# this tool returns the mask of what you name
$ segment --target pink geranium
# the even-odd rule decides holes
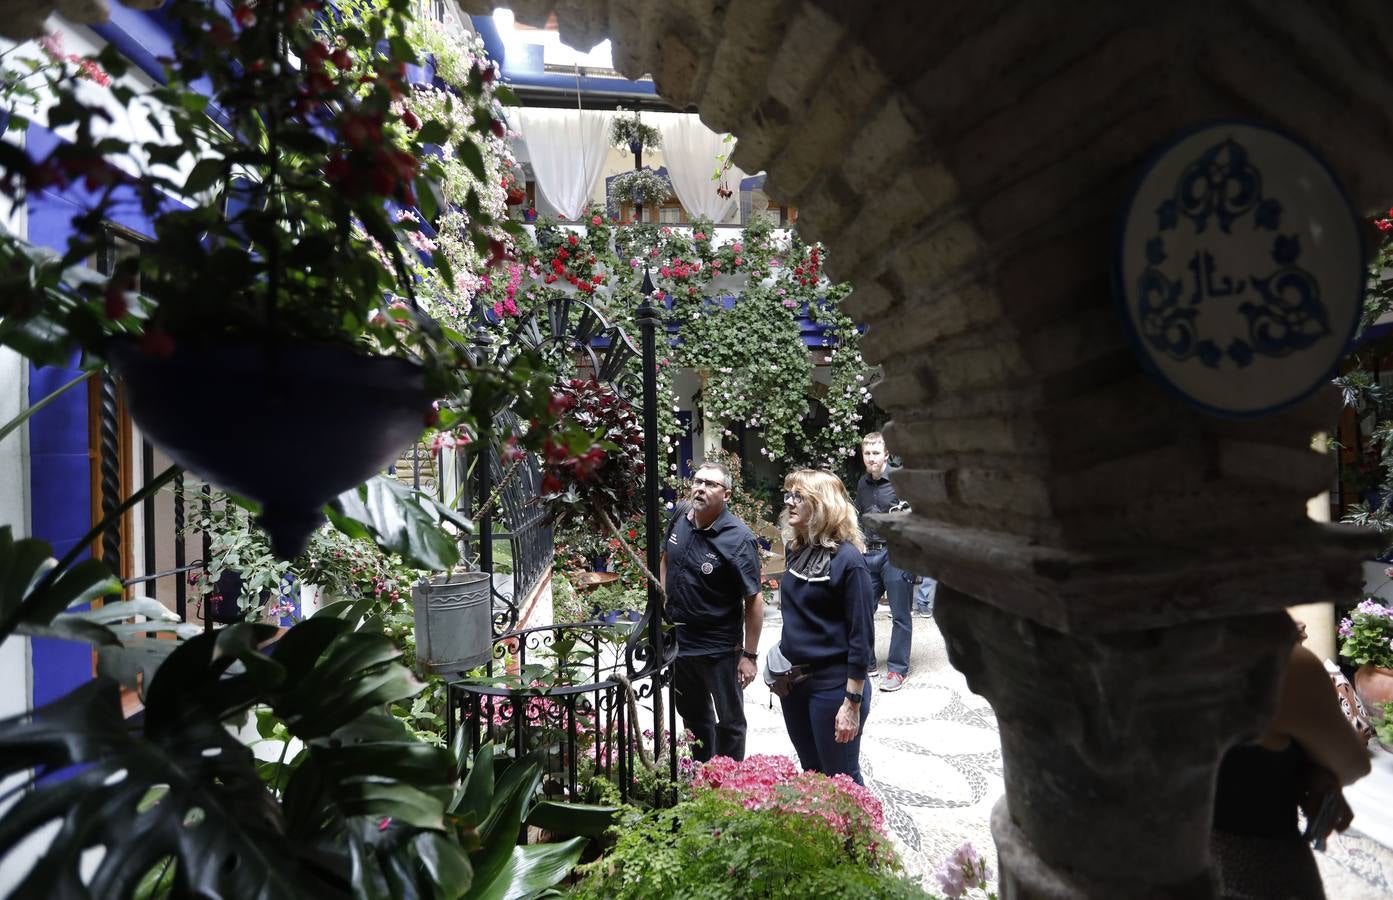
[[[841,835],[860,844],[873,859],[885,856],[887,844],[882,804],[869,791],[846,775],[827,776],[820,773],[800,770],[792,760],[784,756],[755,755],[739,763],[727,757],[716,757],[699,768],[693,782],[694,787],[724,791],[750,810],[772,810],[820,818]]]

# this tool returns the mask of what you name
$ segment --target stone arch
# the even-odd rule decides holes
[[[830,246],[832,275],[855,285],[849,309],[870,326],[862,350],[886,370],[876,400],[893,415],[887,438],[907,463],[896,484],[916,512],[890,535],[897,555],[947,584],[938,614],[954,662],[997,709],[1007,770],[1007,798],[994,817],[1005,896],[1209,896],[1207,833],[1216,762],[1226,746],[1261,729],[1293,636],[1282,606],[1352,592],[1368,541],[1308,521],[1305,501],[1325,488],[1329,465],[1309,448],[1312,434],[1332,423],[1337,399],[1324,392],[1279,415],[1239,423],[1196,413],[1145,376],[1129,350],[1108,293],[1113,221],[1140,162],[1169,136],[1206,119],[1240,117],[1276,122],[1324,153],[1361,211],[1387,208],[1393,188],[1393,22],[1378,0],[1289,0],[1276,4],[1072,4],[1060,2],[838,2],[834,0],[512,0],[516,19],[540,25],[555,10],[565,40],[582,48],[611,37],[617,69],[634,78],[651,73],[662,97],[739,138],[735,162],[747,171],[769,171],[768,192],[800,207],[800,230]],[[487,15],[496,3],[474,0],[465,9]]]

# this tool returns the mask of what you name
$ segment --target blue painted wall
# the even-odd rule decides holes
[[[90,482],[93,443],[88,428],[88,391],[82,385],[66,392],[29,420],[29,477],[33,536],[50,542],[59,557],[75,546],[93,524]],[[92,677],[92,651],[88,644],[37,638],[32,640],[33,700],[36,706],[55,700]],[[65,251],[72,231],[71,221],[87,194],[78,186],[67,192],[41,192],[29,197],[27,208],[29,241],[59,251]],[[76,356],[68,367],[30,366],[28,402],[34,404],[80,373]],[[150,234],[151,225],[133,201],[114,213],[111,220],[138,233]],[[46,155],[59,141],[55,133],[31,124],[27,132],[28,150],[36,158]]]

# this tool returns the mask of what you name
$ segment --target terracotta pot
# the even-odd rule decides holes
[[[1360,667],[1355,671],[1353,680],[1356,693],[1364,707],[1365,714],[1372,719],[1382,718],[1384,703],[1393,702],[1393,669],[1378,667],[1367,664]]]

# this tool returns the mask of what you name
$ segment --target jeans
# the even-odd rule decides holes
[[[789,695],[782,699],[781,707],[787,731],[803,768],[830,775],[845,774],[858,784],[865,786],[859,764],[859,748],[870,709],[872,692],[870,679],[865,680],[860,708],[860,728],[855,738],[846,743],[837,743],[835,739],[835,717],[845,698],[846,674],[844,665],[835,665],[792,687]]]
[[[745,753],[746,720],[743,708],[743,693],[738,682],[739,648],[727,652],[710,655],[678,656],[674,670],[675,706],[685,725],[700,743],[692,748],[693,759],[704,762],[716,755],[727,756],[737,761],[743,760]]]
[[[872,603],[877,602],[881,592],[885,593],[888,599],[892,622],[891,634],[887,665],[888,670],[903,675],[907,674],[912,641],[912,629],[911,606],[914,575],[898,568],[888,561],[888,550],[878,550],[865,553],[865,558],[872,582]],[[871,667],[877,667],[877,659],[873,642]]]
[[[936,580],[928,576],[919,576],[919,581],[915,584],[913,606],[915,611],[929,614],[933,612],[937,586]]]

